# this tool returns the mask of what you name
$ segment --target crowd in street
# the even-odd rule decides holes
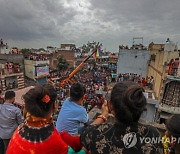
[[[178,153],[180,150],[180,145],[177,140],[173,140],[173,143],[163,142],[161,143],[141,141],[140,138],[146,137],[151,138],[162,138],[162,136],[156,128],[138,123],[141,115],[146,109],[147,101],[144,95],[144,85],[152,88],[150,84],[151,82],[153,85],[153,77],[147,78],[149,77],[144,78],[139,75],[133,73],[119,74],[117,82],[110,91],[110,96],[107,101],[108,86],[112,80],[111,72],[104,68],[99,67],[95,68],[81,69],[70,81],[63,86],[59,86],[60,82],[67,77],[70,72],[55,73],[47,79],[47,84],[41,85],[37,85],[28,91],[23,97],[25,105],[23,111],[14,105],[15,97],[15,93],[12,91],[6,91],[4,98],[0,97],[0,150],[0,154],[14,154],[19,153],[28,154],[32,153],[37,154],[60,154],[58,153],[65,154],[87,154],[91,153],[95,154],[110,153],[166,153],[171,152]],[[180,125],[180,115],[174,115],[166,122],[167,131],[163,138],[167,139],[172,138],[180,138],[180,133],[179,129]],[[95,106],[103,111],[92,121],[89,120],[88,112]],[[108,124],[107,120],[110,114],[114,116],[115,120],[114,124]],[[129,143],[129,140],[136,140],[134,144]]]
[[[89,68],[89,70],[83,69],[72,78],[72,82],[79,82],[85,86],[86,90],[86,101],[84,101],[84,106],[88,112],[95,106],[99,107],[100,109],[102,105],[105,97],[107,93],[107,86],[109,83],[111,79],[111,76],[108,70],[107,72],[106,69],[100,67],[96,69],[92,68]],[[57,93],[58,95],[57,100],[59,104],[58,110],[54,116],[56,120],[58,112],[61,108],[63,102],[68,96],[69,98],[69,93],[71,85],[72,84],[68,83],[65,86],[61,87],[59,85],[60,80],[53,80],[53,78],[58,79],[59,75],[61,78],[61,80],[65,79],[70,72],[63,72],[59,74],[57,74],[53,73],[48,79],[49,82],[53,82],[56,88]]]
[[[157,129],[152,126],[145,125],[138,123],[140,116],[146,108],[146,99],[143,93],[144,89],[136,83],[129,81],[124,81],[116,84],[111,91],[110,102],[104,101],[101,108],[102,112],[94,121],[89,121],[88,113],[83,106],[84,101],[88,98],[86,96],[87,92],[85,86],[79,83],[73,83],[70,87],[69,97],[65,98],[57,118],[55,127],[52,117],[53,113],[56,112],[57,106],[56,97],[57,99],[57,91],[51,84],[37,85],[22,96],[25,103],[24,116],[23,118],[21,110],[13,105],[16,96],[13,91],[7,91],[5,94],[5,102],[0,105],[0,153],[14,154],[19,153],[28,154],[32,153],[37,154],[51,154],[49,153],[57,154],[61,153],[62,154],[85,154],[91,153],[95,154],[108,153],[156,153],[156,154],[173,152],[173,153],[178,154],[180,146],[178,139],[180,136],[179,126],[180,128],[180,115],[175,115],[169,118],[166,124],[167,131],[162,140],[161,135]],[[148,142],[138,139],[144,137],[161,139],[162,142]],[[114,115],[116,122],[112,124],[106,123],[110,113]],[[134,139],[133,135],[136,135],[136,141],[132,146],[129,142],[129,139]],[[162,144],[164,145],[164,149],[162,148]]]

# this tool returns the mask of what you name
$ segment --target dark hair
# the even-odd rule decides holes
[[[56,100],[57,94],[53,86],[49,84],[46,84],[42,85],[38,85],[35,87],[29,90],[23,97],[25,103],[25,107],[27,111],[28,112],[32,115],[36,116],[37,117],[44,117],[49,113],[52,108],[53,105]],[[47,94],[51,100],[47,103],[44,102],[43,99]]]
[[[115,113],[115,115],[118,121],[123,123],[126,124],[130,124],[138,121],[143,111],[146,110],[146,106],[147,102],[145,97],[143,93],[144,91],[144,89],[137,84],[136,84],[133,82],[126,81],[124,82],[120,82],[116,84],[113,88],[111,93],[110,102],[112,103]]]
[[[83,96],[86,92],[86,90],[84,86],[79,83],[76,83],[72,85],[70,89],[70,99],[73,101],[79,101]]]
[[[5,92],[5,100],[7,100],[11,99],[15,97],[15,92],[13,91],[9,91]]]
[[[177,115],[174,115],[167,120],[166,123],[167,130],[170,132],[171,136],[179,138],[180,136],[180,114],[175,114]]]

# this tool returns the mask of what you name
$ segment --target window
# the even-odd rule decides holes
[[[151,61],[155,61],[156,57],[156,55],[154,54],[152,54],[150,59]]]

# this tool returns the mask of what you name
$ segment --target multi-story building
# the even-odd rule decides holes
[[[180,92],[180,76],[177,77],[171,76],[168,75],[166,80],[165,81],[164,85],[162,98],[160,102],[159,107],[156,114],[156,121],[159,123],[163,123],[173,114],[179,114],[180,112],[180,96],[179,98]]]
[[[19,89],[24,88],[24,64],[23,55],[17,54],[0,54],[0,89],[2,89],[4,91],[13,89]]]
[[[168,64],[170,63],[171,59],[174,59],[179,57],[179,53],[176,44],[172,42],[169,42],[165,44],[157,44],[151,43],[149,46],[150,53],[151,55],[148,68],[148,75],[149,77],[152,76],[154,80],[153,85],[153,90],[157,99],[160,99],[161,97],[163,84],[166,79],[166,77],[168,74]]]
[[[9,52],[7,43],[4,43],[2,38],[1,40],[0,38],[0,54],[8,54]]]
[[[75,65],[75,51],[72,49],[76,46],[73,44],[61,44],[60,49],[58,49],[59,56],[61,56],[66,59],[69,64],[70,64],[69,67],[74,67]]]
[[[118,54],[112,53],[113,54],[108,54],[109,59],[108,57],[109,61],[108,62],[108,68],[110,69],[111,73],[112,81],[115,81],[117,77],[117,68],[118,58]]]
[[[123,48],[121,47],[119,51],[119,55],[117,67],[117,74],[132,73],[139,75],[143,76],[141,77],[145,77],[147,76],[147,72],[148,64],[150,58],[150,54],[149,50],[147,50],[144,46],[140,45],[133,45],[134,46],[129,49],[127,46],[127,48]]]
[[[60,53],[56,51],[52,53],[48,56],[49,61],[49,65],[51,69],[56,70],[57,70],[58,58],[60,55]]]
[[[74,67],[75,65],[75,60],[76,62],[75,55],[76,57],[75,52],[73,49],[75,46],[74,44],[61,44],[60,48],[53,49],[51,49],[56,51],[53,51],[49,56],[48,54],[49,64],[50,68],[55,69],[57,69],[58,60],[58,56],[59,58],[60,56],[64,58],[69,63],[69,67]]]
[[[49,60],[43,59],[45,60],[40,59],[42,60],[36,60],[30,59],[32,60],[26,59],[24,60],[25,70],[25,76],[27,76],[27,77],[36,81],[39,83],[45,83],[46,81],[46,79],[49,74]]]
[[[57,48],[56,47],[48,46],[47,45],[47,50],[49,53],[53,53],[57,51]]]

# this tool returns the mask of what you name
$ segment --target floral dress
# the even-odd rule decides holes
[[[117,124],[113,125],[109,124],[105,124],[92,126],[92,125],[87,127],[81,136],[81,142],[84,147],[92,154],[154,154],[161,153],[161,139],[160,134],[157,129],[151,126],[146,126],[139,124],[135,123],[130,126],[126,126],[122,124]]]

